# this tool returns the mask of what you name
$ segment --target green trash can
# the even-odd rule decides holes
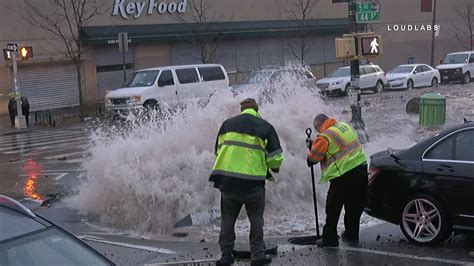
[[[438,94],[426,94],[421,96],[420,101],[420,109],[419,122],[420,126],[425,127],[441,126],[444,125],[446,116],[446,97],[442,95]]]

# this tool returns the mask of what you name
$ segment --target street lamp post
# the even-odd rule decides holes
[[[17,57],[18,47],[16,44],[14,50],[11,54],[12,58],[13,71],[14,85],[15,97],[17,109],[17,114],[15,118],[15,128],[19,129],[23,129],[26,128],[26,121],[25,117],[22,112],[21,100],[19,96],[20,87],[19,85],[18,78]]]

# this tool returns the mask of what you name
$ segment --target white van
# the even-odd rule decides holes
[[[208,100],[216,91],[227,90],[231,90],[227,73],[222,65],[216,64],[199,64],[197,65],[191,65],[160,67],[140,70],[133,73],[125,87],[109,92],[106,96],[106,108],[108,112],[123,113],[127,113],[131,111],[136,111],[144,108],[148,110],[160,108],[160,104],[165,103],[170,106],[176,106],[189,99]]]
[[[439,71],[441,76],[441,82],[444,83],[452,81],[460,81],[463,83],[469,83],[474,76],[474,51],[466,51],[464,52],[459,52],[447,54],[445,58],[441,62],[441,64],[436,67]]]

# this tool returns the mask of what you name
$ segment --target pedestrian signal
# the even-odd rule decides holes
[[[32,46],[24,46],[19,49],[19,54],[22,60],[26,60],[33,57],[33,50]]]
[[[377,56],[381,54],[382,54],[382,48],[381,37],[377,35],[374,36],[360,37],[361,43],[361,48],[362,56]]]

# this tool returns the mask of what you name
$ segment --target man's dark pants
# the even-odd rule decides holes
[[[265,204],[265,189],[262,185],[250,194],[242,194],[227,192],[221,192],[221,229],[219,239],[219,243],[222,252],[222,256],[226,256],[231,255],[234,248],[235,236],[234,226],[243,205],[245,206],[249,220],[251,225],[249,238],[251,250],[251,259],[254,260],[264,259],[265,243],[263,237],[263,231],[264,221],[263,216]]]
[[[368,165],[364,164],[355,168],[341,176],[330,181],[330,187],[327,195],[326,204],[326,223],[323,230],[323,241],[326,243],[338,243],[337,225],[342,208],[344,205],[345,213],[344,217],[345,235],[350,240],[359,240],[359,232],[360,218],[363,211],[366,197],[368,181],[367,166]]]

